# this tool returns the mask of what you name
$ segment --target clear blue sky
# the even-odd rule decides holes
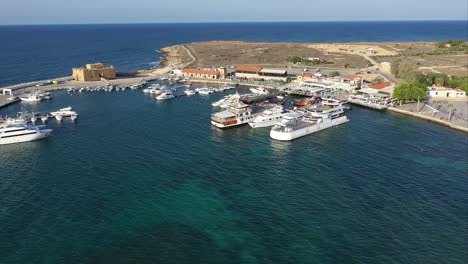
[[[375,20],[468,20],[468,0],[326,0],[322,1],[306,0],[234,0],[230,1],[214,0],[99,0],[1,0],[0,7],[0,24],[77,24],[100,23],[147,23],[170,22],[227,22],[260,21],[352,21]]]

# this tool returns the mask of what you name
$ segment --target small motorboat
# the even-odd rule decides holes
[[[186,89],[184,92],[185,94],[189,96],[190,95],[195,95],[196,93],[196,91],[191,89]]]
[[[175,97],[172,93],[173,92],[167,91],[162,93],[155,98],[158,100],[166,100],[171,99]]]

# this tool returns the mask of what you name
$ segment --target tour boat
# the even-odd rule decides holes
[[[158,100],[166,100],[171,99],[175,97],[172,93],[173,92],[167,91],[165,92],[163,92],[155,98]]]
[[[34,126],[30,125],[25,122],[6,122],[0,125],[0,145],[16,143],[31,141],[45,138],[53,131],[50,129],[43,129],[43,126]]]
[[[294,112],[285,115],[282,120],[273,127],[270,132],[270,137],[277,140],[284,141],[289,141],[338,125],[348,122],[349,120],[344,113],[344,109],[341,104],[337,106],[327,110],[320,107],[316,107],[304,113],[304,115]]]
[[[211,124],[219,128],[224,128],[246,124],[254,119],[256,115],[253,114],[250,106],[242,103],[237,103],[230,106],[227,110],[219,112],[212,114],[211,119]]]
[[[274,125],[278,122],[282,120],[282,119],[286,113],[284,110],[283,106],[279,105],[269,109],[265,110],[262,114],[256,117],[253,121],[249,122],[249,124],[252,128],[269,127]]]

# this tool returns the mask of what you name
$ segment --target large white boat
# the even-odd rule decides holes
[[[227,110],[219,112],[212,114],[211,119],[211,124],[219,128],[224,128],[246,124],[254,119],[256,115],[252,113],[252,110],[250,106],[242,103],[237,103],[230,106]]]
[[[162,93],[155,98],[158,100],[166,100],[171,99],[175,97],[172,93],[173,92],[167,91]]]
[[[290,113],[285,115],[281,121],[274,126],[270,132],[270,137],[277,140],[284,141],[288,141],[326,129],[335,126],[348,122],[349,120],[344,113],[344,108],[340,103],[338,106],[326,109],[316,106],[306,111],[303,116],[298,113]]]
[[[45,138],[53,131],[50,129],[43,129],[44,126],[34,126],[30,125],[25,122],[5,122],[0,125],[0,145],[17,143],[31,141]]]
[[[253,121],[249,122],[249,124],[252,128],[269,127],[274,125],[282,120],[286,113],[284,110],[283,106],[279,105],[269,109],[265,110],[262,114],[256,117]]]

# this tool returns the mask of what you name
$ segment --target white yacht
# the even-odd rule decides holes
[[[255,94],[260,95],[264,95],[269,94],[269,92],[266,88],[262,87],[258,87],[260,88],[250,88],[250,91]]]
[[[242,103],[238,103],[230,106],[230,108],[224,111],[219,112],[212,114],[211,119],[211,124],[219,128],[224,128],[246,124],[254,119],[255,117],[250,106]]]
[[[51,112],[51,115],[56,118],[56,120],[60,121],[65,117],[69,117],[73,120],[74,120],[78,117],[78,113],[72,110],[72,107],[68,106],[70,107],[63,108],[58,110],[59,111]]]
[[[197,88],[196,90],[199,94],[204,95],[208,95],[214,93],[214,89],[213,88],[203,87],[201,88]]]
[[[281,121],[274,126],[270,132],[270,137],[277,140],[284,141],[288,141],[326,129],[335,126],[348,122],[349,120],[344,113],[344,108],[340,103],[338,106],[327,109],[316,106],[305,112],[303,116],[298,113],[290,113],[285,115]]]
[[[143,89],[144,94],[145,93],[156,94],[160,94],[161,92],[161,85],[157,84],[152,84],[150,87]]]
[[[166,100],[171,99],[175,97],[172,93],[173,92],[167,91],[162,93],[155,98],[158,100]]]
[[[228,108],[233,104],[239,103],[240,97],[240,96],[237,92],[236,94],[232,94],[225,96],[221,99],[217,101],[212,103],[212,106],[215,107]]]
[[[43,126],[34,126],[30,125],[25,122],[6,122],[2,124],[0,122],[0,145],[16,143],[31,141],[45,138],[53,131],[50,129],[43,129]]]
[[[188,96],[191,95],[195,95],[196,93],[196,91],[192,89],[187,89],[183,92]]]
[[[249,122],[249,124],[252,128],[269,127],[274,125],[280,121],[282,120],[286,113],[283,107],[284,106],[279,105],[269,109],[265,110],[262,114],[256,117],[253,121]]]

